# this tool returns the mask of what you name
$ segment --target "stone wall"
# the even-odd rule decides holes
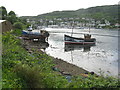
[[[5,20],[0,20],[0,31],[5,32],[12,30],[12,25],[9,21]]]

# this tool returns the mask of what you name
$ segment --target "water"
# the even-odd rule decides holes
[[[49,46],[45,51],[47,54],[56,58],[62,59],[67,62],[71,63],[75,65],[91,72],[92,71],[99,75],[102,70],[102,74],[106,76],[106,75],[113,76],[118,76],[118,32],[117,30],[113,30],[95,29],[91,29],[91,31],[92,37],[96,38],[96,44],[95,46],[87,47],[82,47],[78,45],[74,46],[69,46],[64,45],[64,34],[71,35],[71,29],[55,29],[47,28],[46,30],[50,32],[50,35],[48,40]],[[74,29],[74,33],[73,36],[78,37],[83,37],[83,33],[88,33],[88,31],[87,29],[81,30],[83,29]]]

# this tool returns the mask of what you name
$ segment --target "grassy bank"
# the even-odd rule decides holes
[[[33,47],[33,53],[28,53],[23,47],[20,40],[16,38],[16,36],[12,34],[14,33],[17,35],[19,35],[21,33],[17,31],[16,33],[15,31],[11,33],[9,32],[4,34],[2,37],[3,50],[2,55],[2,78],[3,76],[2,84],[3,82],[2,87],[5,88],[82,88],[107,87],[115,87],[115,89],[118,85],[118,79],[111,77],[107,77],[105,78],[101,76],[97,77],[94,75],[88,75],[87,77],[79,76],[72,76],[69,78],[65,76],[60,75],[58,72],[52,70],[52,67],[54,67],[53,61],[51,57],[45,54],[46,53],[36,52]]]

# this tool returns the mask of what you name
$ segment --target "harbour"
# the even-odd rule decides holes
[[[93,33],[92,37],[96,38],[96,44],[95,46],[91,46],[86,49],[85,48],[78,45],[76,46],[70,46],[68,47],[68,51],[65,51],[66,44],[65,46],[64,41],[64,34],[66,34],[70,35],[71,29],[58,29],[48,28],[46,29],[49,33],[50,31],[50,35],[48,39],[49,47],[46,48],[45,51],[48,55],[53,56],[53,57],[61,59],[67,62],[77,66],[91,72],[94,72],[99,75],[102,74],[105,76],[107,75],[110,76],[118,76],[118,52],[119,54],[118,47],[118,30],[107,30],[103,29],[99,30],[100,29],[93,29],[91,30],[91,34]],[[78,33],[88,33],[88,30],[79,29],[75,29],[74,32],[73,36],[78,37],[84,36],[83,35]]]

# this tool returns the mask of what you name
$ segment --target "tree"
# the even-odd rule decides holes
[[[13,11],[11,11],[7,14],[9,15],[13,16],[11,15],[16,16],[15,12]]]
[[[10,21],[13,25],[17,20],[17,19],[16,15],[14,11],[10,11],[8,14],[7,20]]]
[[[23,29],[23,24],[21,22],[17,22],[13,24],[13,27],[16,29]]]
[[[5,7],[3,6],[1,6],[0,9],[0,16],[3,16],[1,17],[0,18],[0,19],[5,20],[7,19],[7,11]]]

